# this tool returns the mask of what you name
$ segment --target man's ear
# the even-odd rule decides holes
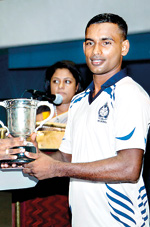
[[[130,45],[129,42],[129,40],[124,40],[122,43],[122,56],[126,56],[128,54]]]

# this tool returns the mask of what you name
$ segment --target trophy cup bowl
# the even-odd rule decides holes
[[[54,109],[53,104],[51,104],[47,101],[43,101],[35,100],[31,98],[32,99],[14,99],[6,100],[2,102],[0,102],[0,106],[2,106],[6,108],[7,116],[7,127],[4,125],[2,121],[0,121],[1,126],[7,130],[7,136],[9,133],[14,137],[21,137],[25,138],[27,142],[27,146],[17,147],[13,147],[14,149],[19,148],[23,148],[27,151],[29,152],[36,153],[36,149],[32,142],[30,142],[30,137],[31,133],[36,132],[37,132],[38,129],[42,127],[44,123],[48,121],[53,117],[54,113]],[[42,121],[41,121],[40,125],[36,128],[35,129],[36,123],[36,113],[39,106],[44,106],[42,105],[48,106],[50,109],[50,113],[49,117]],[[3,160],[4,162],[8,161],[8,163],[17,163],[21,164],[26,163],[33,161],[33,159],[30,159],[25,156],[23,152],[18,154],[17,155],[17,159],[13,160]]]

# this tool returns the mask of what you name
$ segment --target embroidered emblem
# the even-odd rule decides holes
[[[99,109],[98,114],[98,121],[101,122],[106,123],[107,121],[107,119],[109,114],[109,110],[108,103],[105,104]]]

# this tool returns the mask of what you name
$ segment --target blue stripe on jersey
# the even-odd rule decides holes
[[[115,92],[113,92],[116,86],[115,84],[113,87],[109,87],[104,90],[104,92],[105,92],[110,95],[110,98],[114,100],[115,100]]]
[[[106,185],[107,189],[109,190],[106,194],[109,201],[108,203],[111,208],[112,208],[113,212],[114,213],[110,212],[113,218],[119,222],[121,223],[126,227],[131,226],[131,224],[128,223],[132,221],[133,225],[136,225],[136,221],[133,217],[134,211],[132,208],[133,203],[132,202],[128,197],[116,190],[111,187],[107,184]],[[141,226],[141,227],[143,226],[144,227],[146,222],[148,218],[147,211],[145,207],[147,200],[145,186],[143,185],[139,190],[139,194],[138,198],[139,202],[138,206],[139,206],[143,221],[143,223]],[[112,201],[115,204],[121,206],[124,211],[125,212],[121,211],[111,204]],[[114,196],[110,195],[109,196],[109,192],[110,190],[110,192],[114,194]],[[121,221],[121,217],[125,218],[124,219],[124,221]],[[128,214],[126,214],[125,210],[129,211],[128,212]],[[132,215],[130,217],[129,213],[130,211]],[[128,204],[128,205],[126,204],[127,202]],[[128,206],[131,205],[131,207]]]
[[[114,189],[107,184],[106,183],[106,187],[110,190],[106,193],[106,194],[109,200],[108,205],[112,208],[114,212],[110,212],[113,217],[119,222],[123,224],[123,225],[127,227],[132,225],[128,223],[130,222],[133,223],[135,226],[136,222],[134,218],[133,220],[133,215],[135,214],[133,209],[133,204],[131,200],[125,195]],[[121,211],[111,204],[111,202],[112,202],[118,206],[119,204],[120,208],[122,207]],[[113,194],[115,196],[109,195],[109,191]],[[121,221],[121,217],[123,217],[125,221]],[[126,212],[127,210],[128,214]],[[124,213],[123,211],[124,209]],[[119,217],[120,215],[120,219]],[[132,215],[129,215],[130,214]]]
[[[111,214],[114,218],[115,219],[119,222],[121,223],[126,227],[131,227],[131,226],[123,222],[116,216],[111,213]]]
[[[147,222],[148,216],[149,215],[145,215],[147,216],[143,218],[145,222],[146,220]]]
[[[121,210],[115,209],[115,208],[110,205],[112,204],[109,204],[111,207],[115,212],[117,214],[129,220],[135,224],[136,224],[136,221],[128,215],[126,213],[119,211]]]
[[[126,196],[118,191],[114,189],[107,184],[106,185],[106,186],[111,192],[120,197],[123,199],[124,199],[133,205],[132,201]]]
[[[113,108],[113,104],[115,100],[115,91],[116,85],[112,85],[112,86],[105,89],[104,92],[106,92],[109,96],[110,94],[111,104],[112,108]]]
[[[123,207],[134,214],[133,208],[132,210],[129,206],[122,202],[117,199],[114,198],[107,193],[106,194],[109,199]]]
[[[102,91],[106,91],[107,93],[111,95],[112,89],[109,87],[113,86],[117,86],[115,84],[120,80],[125,77],[127,76],[127,72],[126,69],[124,69],[120,71],[110,78],[101,86],[101,90],[93,97],[94,85],[93,80],[91,83],[88,87],[87,89],[90,89],[89,100],[89,104],[90,104],[100,95]],[[116,97],[112,97],[113,99]],[[114,96],[114,91],[113,94]]]
[[[141,211],[142,216],[144,221],[147,221],[148,218],[147,211],[145,208],[145,204],[146,205],[148,201],[147,200],[146,190],[144,184],[139,190],[139,197],[138,195],[139,204],[138,205]]]
[[[144,185],[139,189],[139,193],[140,193],[145,190],[145,186]]]
[[[81,93],[80,93],[74,97],[73,98],[71,101],[70,108],[72,108],[73,104],[74,104],[80,101],[84,98],[89,94],[90,90],[89,89],[85,91]]]
[[[127,135],[122,137],[116,137],[116,139],[123,140],[129,140],[132,136],[134,134],[135,128]]]
[[[102,90],[103,90],[111,86],[116,84],[116,83],[122,79],[127,76],[127,70],[125,69],[123,69],[110,78],[101,86]]]

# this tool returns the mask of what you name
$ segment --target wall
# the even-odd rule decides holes
[[[120,0],[0,0],[0,48],[16,46],[35,44],[47,43],[63,41],[75,40],[84,38],[84,30],[86,25],[90,18],[97,14],[105,12],[109,12],[116,13],[123,17],[127,22],[129,26],[129,33],[138,33],[150,31],[150,12],[150,0],[124,0],[126,1]]]

